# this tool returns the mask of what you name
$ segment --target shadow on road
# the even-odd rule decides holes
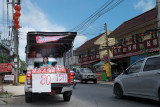
[[[38,96],[33,96],[32,101],[31,103],[27,103],[32,106],[37,105],[35,106],[40,105],[40,106],[47,105],[64,105],[68,103],[68,102],[63,101],[63,99],[62,95],[57,95],[45,96],[39,95],[41,96],[36,95]]]
[[[160,106],[160,102],[148,99],[135,97],[126,96],[122,99],[117,99],[119,100],[120,100],[132,103],[139,103],[153,106],[158,106],[159,107]],[[118,98],[114,98],[116,99]]]

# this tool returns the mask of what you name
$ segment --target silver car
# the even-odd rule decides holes
[[[77,68],[76,71],[76,76],[75,74],[76,79],[80,80],[82,84],[83,82],[87,83],[87,81],[93,81],[96,85],[97,81],[97,75],[94,73],[88,68]]]
[[[148,57],[140,60],[136,62],[129,67],[120,75],[116,78],[114,82],[114,86],[113,90],[116,97],[121,98],[124,96],[130,96],[141,97],[155,100],[159,101],[160,99],[160,55],[155,55],[157,56]]]

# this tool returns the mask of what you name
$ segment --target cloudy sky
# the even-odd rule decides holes
[[[55,32],[64,31],[68,31],[70,30],[79,24],[87,18],[107,1],[105,0],[20,0],[22,1],[21,6],[22,10],[21,11],[20,24],[21,28],[19,30],[19,42],[20,40],[19,50],[20,58],[24,60],[25,60],[25,49],[24,51],[26,44],[26,35],[28,31],[50,31]],[[98,35],[103,32],[104,32],[104,23],[107,23],[108,27],[108,30],[113,30],[125,21],[126,21],[146,11],[155,7],[156,2],[155,1],[157,0],[124,0],[124,2],[106,14],[102,16],[84,32],[78,35],[75,40],[74,45],[75,49],[81,45],[86,41]],[[6,21],[5,15],[7,14],[6,0],[0,0],[0,31],[2,32],[2,36],[8,35],[5,32],[8,30],[5,28],[7,25],[5,21]],[[12,12],[10,6],[9,9],[10,18],[12,21]]]

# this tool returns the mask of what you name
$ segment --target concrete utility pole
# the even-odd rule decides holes
[[[15,64],[17,65],[16,72],[15,73],[16,81],[16,85],[17,85],[19,81],[18,82],[19,78],[19,55],[18,51],[19,41],[18,34],[18,30],[15,29],[15,26],[13,26],[13,30],[14,34],[13,32],[14,36],[14,50],[16,57],[17,60]],[[14,11],[15,3],[16,5],[15,1],[16,0],[12,0],[12,7]],[[14,13],[13,11],[13,15],[14,17]],[[14,23],[14,22],[13,21],[13,23]]]
[[[109,48],[108,38],[107,29],[107,24],[105,22],[105,26],[106,36],[106,42],[107,52],[108,58],[109,70],[110,76],[110,80],[112,80],[111,65],[110,62],[110,55],[108,47]]]
[[[159,32],[160,26],[160,0],[156,0],[156,4],[157,12],[157,18],[158,22],[157,27],[158,30],[157,33],[159,41],[159,55],[160,53],[160,36]]]

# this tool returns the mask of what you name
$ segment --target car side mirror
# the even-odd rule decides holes
[[[26,74],[27,72],[27,70],[23,70],[23,73]]]

